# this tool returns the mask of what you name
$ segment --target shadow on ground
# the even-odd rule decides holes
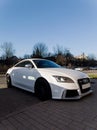
[[[20,110],[33,105],[38,103],[41,102],[33,93],[27,92],[23,90],[21,90],[17,88],[3,88],[1,89],[0,90],[0,121],[8,114],[9,114],[18,110]]]

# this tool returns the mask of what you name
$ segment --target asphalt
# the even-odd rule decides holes
[[[0,130],[97,130],[97,80],[92,80],[93,93],[79,100],[68,101],[62,100],[50,100],[42,102],[40,102],[34,105],[26,107],[25,109],[18,110],[7,115],[0,121]]]

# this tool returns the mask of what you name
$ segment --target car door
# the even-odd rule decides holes
[[[30,91],[32,91],[33,93],[34,89],[35,78],[34,74],[35,76],[35,71],[36,71],[33,65],[30,61],[23,61],[23,62],[17,65],[14,70],[14,82],[16,85],[17,86],[20,88]]]

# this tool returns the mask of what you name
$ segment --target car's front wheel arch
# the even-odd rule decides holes
[[[52,94],[50,85],[46,79],[42,78],[38,78],[35,83],[35,85],[34,90],[37,97],[42,100],[47,100],[52,98]]]

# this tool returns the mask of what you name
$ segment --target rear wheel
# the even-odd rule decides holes
[[[7,85],[7,87],[10,88],[12,87],[11,78],[8,74],[6,77]]]
[[[49,84],[46,80],[42,79],[38,79],[35,85],[35,93],[38,98],[42,100],[46,100],[51,99],[52,95],[51,97],[51,90]]]

